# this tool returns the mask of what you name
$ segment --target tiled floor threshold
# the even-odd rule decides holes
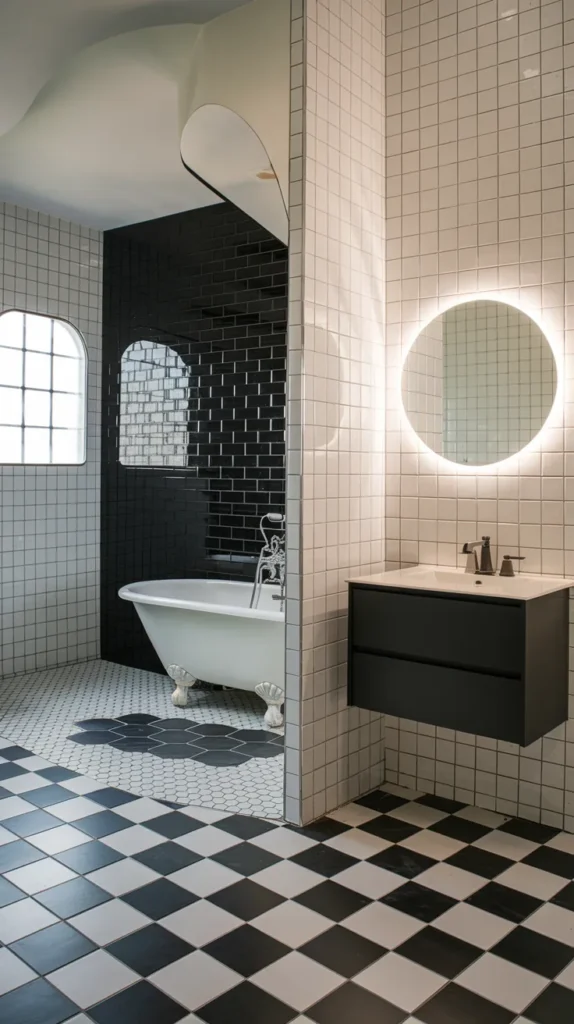
[[[139,797],[50,763],[8,740],[0,741],[0,1021],[10,1024],[290,1024],[550,1024],[573,1024],[574,1010],[574,835],[431,796],[379,790],[301,830],[266,820]]]

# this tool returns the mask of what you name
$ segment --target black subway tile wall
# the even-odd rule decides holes
[[[260,550],[259,519],[267,511],[284,512],[287,248],[231,203],[220,204],[104,233],[102,500],[102,657],[116,662],[156,670],[162,669],[131,604],[120,600],[116,593],[123,584],[144,579],[218,576],[253,579],[254,559]]]

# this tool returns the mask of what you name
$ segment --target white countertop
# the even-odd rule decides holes
[[[467,573],[463,570],[449,567],[421,565],[377,574],[350,578],[347,582],[386,588],[402,588],[426,590],[436,592],[444,592],[468,594],[490,598],[511,599],[523,601],[534,599],[557,591],[574,587],[574,580],[560,577],[531,574],[520,572],[513,577],[485,576]]]

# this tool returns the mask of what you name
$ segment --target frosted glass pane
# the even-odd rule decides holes
[[[75,392],[79,392],[79,360],[55,356],[53,360],[53,389],[56,391]]]
[[[25,390],[24,395],[25,426],[50,426],[50,392]]]
[[[82,462],[84,457],[83,448],[83,432],[74,430],[54,430],[52,434],[52,462],[61,464],[66,463],[76,464]]]
[[[0,424],[4,425],[9,424],[16,424],[20,425],[22,421],[22,391],[19,389],[15,389],[4,387],[0,387]]]
[[[30,314],[26,314],[25,321],[25,348],[37,351],[50,352],[51,348],[51,332],[52,320],[47,317]]]
[[[67,394],[53,393],[52,421],[54,427],[73,428],[77,428],[81,425],[79,421],[80,411],[80,403],[79,396],[71,394]]]
[[[70,328],[66,324],[56,321],[54,322],[53,345],[53,353],[64,356],[78,357],[78,343],[73,336]]]
[[[0,426],[0,463],[22,463],[22,453],[21,444],[22,432],[21,428]]]
[[[22,386],[22,355],[21,351],[7,348],[0,348],[0,384],[7,385]]]
[[[50,389],[50,356],[31,352],[26,352],[25,357],[25,386],[29,388]]]
[[[0,316],[0,346],[19,348],[23,348],[23,327],[24,315],[16,311],[10,311]]]
[[[33,427],[27,427],[24,431],[24,462],[30,464],[41,464],[50,462],[50,430]]]

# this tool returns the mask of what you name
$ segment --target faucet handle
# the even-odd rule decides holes
[[[513,561],[525,560],[525,556],[505,554],[502,561],[499,575],[505,577],[514,577],[515,575]]]

